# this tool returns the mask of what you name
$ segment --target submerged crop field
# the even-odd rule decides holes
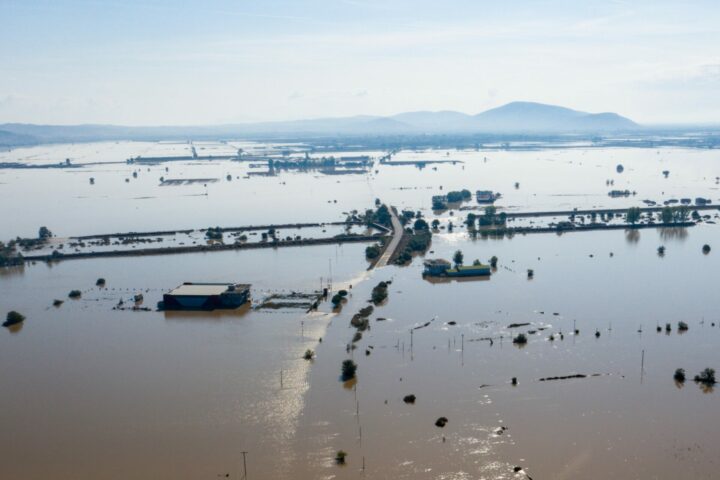
[[[339,478],[500,479],[715,478],[720,448],[715,412],[720,400],[708,369],[719,369],[720,318],[715,301],[720,197],[718,149],[671,145],[638,147],[607,142],[540,142],[529,145],[426,146],[324,145],[320,142],[104,142],[25,147],[0,153],[0,242],[0,308],[8,324],[0,334],[1,478]],[[205,285],[250,284],[251,301],[238,309],[171,311],[158,306],[165,294],[187,281]],[[471,267],[490,275],[452,277],[427,271],[430,259]]]

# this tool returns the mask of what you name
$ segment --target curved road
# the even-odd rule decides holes
[[[389,244],[376,264],[374,268],[378,268],[386,266],[397,248],[403,235],[403,227],[393,208],[389,208],[391,215],[391,219],[393,232],[393,236]]]

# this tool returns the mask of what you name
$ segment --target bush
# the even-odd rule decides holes
[[[413,226],[415,231],[424,231],[429,230],[429,226],[427,222],[425,220],[421,219],[416,219]]]
[[[429,247],[432,236],[430,232],[426,229],[427,230],[422,230],[417,233],[413,235],[408,243],[407,247],[410,251],[414,251],[423,252]]]
[[[685,370],[681,368],[677,368],[675,372],[673,377],[675,381],[682,383],[686,380]]]
[[[40,239],[47,239],[51,237],[52,237],[52,233],[47,227],[43,226],[39,228],[38,237]]]
[[[311,349],[307,349],[304,354],[303,357],[305,360],[311,360],[314,356],[314,351]]]
[[[345,381],[349,380],[355,377],[357,368],[357,366],[353,360],[347,359],[342,362],[342,379]]]
[[[452,191],[448,193],[446,197],[448,202],[451,203],[456,203],[461,202],[465,199],[462,192],[458,191]]]
[[[7,313],[6,320],[3,324],[4,327],[9,327],[20,323],[24,321],[25,317],[17,311],[11,311]]]
[[[686,322],[681,321],[679,322],[678,323],[678,331],[687,331],[689,328]]]
[[[360,331],[366,331],[369,327],[369,322],[368,318],[364,317],[359,314],[357,314],[352,317],[351,322],[351,326],[355,328]]]
[[[98,278],[96,282],[96,286],[104,286],[106,284],[106,280],[103,278]]]
[[[700,383],[708,385],[713,385],[716,383],[715,376],[715,370],[711,368],[705,368],[700,374],[695,376],[694,381]]]
[[[345,464],[345,459],[347,455],[348,454],[344,451],[342,450],[338,450],[336,454],[335,460],[337,464]]]
[[[386,282],[381,282],[373,288],[371,295],[371,301],[376,305],[381,303],[388,297],[387,286]]]
[[[526,335],[522,333],[520,333],[512,340],[514,344],[526,344],[528,340]]]
[[[376,245],[372,245],[367,247],[365,252],[366,256],[367,259],[372,260],[379,257],[381,252],[380,246]]]
[[[223,233],[221,228],[219,227],[211,227],[207,229],[206,234],[206,238],[210,240],[222,240],[223,238]]]
[[[331,304],[332,302],[333,306],[337,308],[341,303],[343,299],[342,295],[336,294],[331,298]]]
[[[79,290],[73,290],[68,294],[69,298],[71,298],[76,299],[81,297],[81,291]]]

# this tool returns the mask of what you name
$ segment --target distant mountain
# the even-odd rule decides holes
[[[472,128],[472,116],[462,113],[454,111],[440,111],[436,112],[426,111],[418,111],[398,114],[391,117],[392,119],[402,123],[409,129],[420,129],[428,131],[440,131],[444,132],[451,131],[465,131]]]
[[[310,119],[304,120],[209,126],[175,126],[135,127],[104,125],[85,125],[63,126],[21,124],[0,124],[0,145],[13,145],[13,143],[2,143],[3,135],[11,142],[10,134],[15,136],[15,142],[23,141],[27,144],[46,142],[118,140],[205,139],[279,136],[297,137],[351,135],[468,134],[493,133],[597,133],[634,130],[642,128],[631,120],[615,113],[588,113],[557,106],[528,102],[514,102],[474,115],[453,111],[422,111],[402,113],[388,117],[363,115],[350,117]]]
[[[592,131],[629,130],[636,129],[640,126],[632,121],[615,113],[602,113],[594,114],[574,110],[563,107],[530,102],[513,102],[503,106],[486,111],[474,116],[474,127],[480,131],[497,132],[520,132],[524,131],[539,132],[559,132]]]
[[[0,147],[5,147],[3,148],[22,146],[38,144],[38,139],[30,135],[20,134],[15,133],[10,131],[0,130]]]

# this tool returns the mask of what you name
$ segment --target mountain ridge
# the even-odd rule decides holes
[[[68,141],[117,140],[140,140],[191,137],[241,137],[245,135],[321,135],[445,134],[454,133],[466,134],[495,133],[597,133],[636,130],[642,127],[630,119],[613,112],[590,113],[559,106],[534,102],[516,101],[472,115],[450,110],[405,112],[387,116],[365,115],[342,117],[204,126],[128,126],[95,124],[73,125],[43,125],[12,123],[0,124],[0,131],[15,144],[20,140],[29,143]]]

